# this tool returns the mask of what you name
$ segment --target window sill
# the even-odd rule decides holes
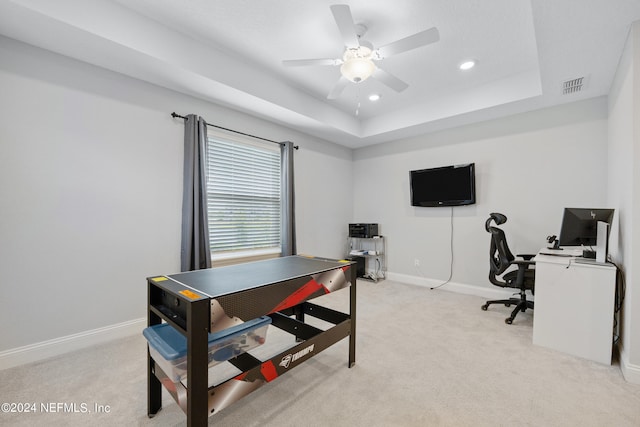
[[[224,253],[212,254],[212,268],[244,263],[249,262],[280,257],[281,252],[280,248],[271,248],[267,249],[242,251],[236,251]]]

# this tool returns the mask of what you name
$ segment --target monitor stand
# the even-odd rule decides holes
[[[596,250],[597,253],[595,257],[597,261],[602,262],[606,262],[608,257],[608,241],[610,226],[608,223],[602,221],[598,221],[597,225],[597,229]]]

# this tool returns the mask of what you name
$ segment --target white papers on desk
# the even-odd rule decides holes
[[[566,257],[578,257],[582,256],[583,252],[583,248],[575,248],[555,249],[551,249],[545,248],[547,249],[543,249],[538,252],[542,255],[546,255]]]
[[[577,258],[573,261],[579,264],[598,265],[605,266],[607,266],[614,265],[607,262],[602,262],[595,260],[597,259],[585,258]]]

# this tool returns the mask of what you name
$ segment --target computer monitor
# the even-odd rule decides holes
[[[559,246],[594,246],[596,243],[598,221],[602,221],[611,224],[614,214],[614,209],[600,209],[578,208],[565,208],[559,238]]]

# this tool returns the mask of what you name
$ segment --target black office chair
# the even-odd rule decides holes
[[[503,230],[494,226],[490,226],[491,221],[495,221],[496,225],[504,224],[507,220],[505,215],[498,213],[491,213],[485,224],[486,231],[491,233],[490,256],[490,266],[489,279],[494,285],[506,288],[514,288],[519,289],[519,298],[513,297],[509,299],[487,301],[481,308],[486,311],[491,304],[504,304],[507,308],[512,304],[517,305],[509,317],[504,322],[511,325],[519,311],[525,312],[527,308],[534,309],[534,301],[528,301],[526,295],[527,290],[534,292],[535,271],[534,266],[536,262],[531,260],[535,255],[518,255],[521,259],[516,259],[509,250]],[[508,268],[515,265],[517,269],[507,272]],[[502,275],[502,280],[498,277]]]

